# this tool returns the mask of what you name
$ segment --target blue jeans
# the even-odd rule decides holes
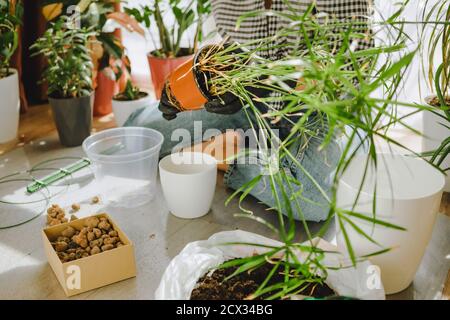
[[[306,144],[304,139],[300,138],[288,148],[298,163],[286,157],[281,160],[281,168],[286,174],[288,179],[295,182],[283,186],[289,195],[298,194],[298,205],[291,202],[291,208],[296,219],[304,219],[310,221],[320,221],[326,219],[329,209],[328,202],[323,193],[329,195],[332,176],[341,153],[338,144],[334,142],[328,144],[327,148],[319,150],[322,139],[314,136]],[[250,129],[250,123],[244,111],[231,115],[221,115],[209,113],[204,110],[179,113],[176,119],[169,121],[165,120],[155,104],[136,111],[127,121],[124,126],[139,126],[151,128],[159,131],[164,135],[165,139],[161,149],[161,157],[171,153],[174,148],[178,149],[202,142],[229,129]],[[236,190],[262,173],[263,167],[259,164],[240,163],[230,164],[224,178],[225,185]],[[253,188],[250,194],[270,207],[277,207],[270,185],[270,176],[264,175]],[[179,128],[187,130],[190,134],[189,139],[180,142]],[[312,176],[322,190],[322,193],[317,186],[308,175]],[[277,185],[278,193],[281,187]],[[197,126],[201,122],[201,129]]]

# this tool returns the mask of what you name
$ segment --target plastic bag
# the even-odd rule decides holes
[[[183,300],[190,299],[191,293],[199,278],[215,267],[230,259],[250,256],[256,253],[264,253],[266,249],[259,247],[244,245],[227,245],[226,243],[235,242],[256,243],[274,246],[282,245],[277,241],[252,233],[240,230],[215,233],[207,240],[189,243],[169,264],[155,293],[155,298],[159,300]],[[351,267],[328,271],[327,285],[340,295],[362,299],[385,299],[385,293],[379,275],[374,273],[377,269],[368,261],[358,263],[355,268]],[[349,258],[342,254],[332,253],[326,253],[322,263],[328,267],[349,266]],[[317,239],[320,249],[337,251],[337,247],[321,239]],[[303,257],[299,256],[300,262]]]

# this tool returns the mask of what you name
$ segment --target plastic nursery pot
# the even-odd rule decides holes
[[[203,106],[208,100],[210,98],[206,88],[205,80],[196,68],[197,63],[203,52],[212,46],[205,46],[198,51],[193,58],[187,61],[177,68],[169,77],[167,89],[176,100],[178,103],[178,107],[182,110],[197,110],[203,108]]]
[[[18,130],[20,106],[18,72],[14,69],[10,69],[10,74],[4,78],[0,78],[0,96],[2,100],[1,107],[0,130],[0,143],[4,143],[16,138]]]
[[[49,97],[49,101],[52,109],[53,116],[57,129],[60,141],[62,145],[69,147],[79,146],[91,134],[92,120],[93,92],[91,95],[83,97],[61,99]]]
[[[337,197],[337,207],[359,213],[373,218],[373,203],[375,199],[375,218],[406,229],[406,231],[387,227],[364,220],[349,216],[357,228],[353,228],[347,221],[343,222],[349,240],[357,256],[363,256],[391,247],[390,251],[370,257],[371,262],[379,267],[381,272],[381,279],[387,294],[392,294],[406,289],[413,280],[431,236],[434,224],[441,200],[444,183],[444,175],[438,170],[422,159],[399,155],[385,154],[378,154],[377,169],[371,166],[364,175],[367,155],[359,155],[354,158],[339,182]],[[347,250],[344,233],[337,222],[337,245],[342,250]],[[359,228],[379,244],[374,244],[355,229]],[[362,180],[365,175],[364,183],[361,188]],[[373,197],[376,186],[376,198]]]
[[[444,140],[450,136],[450,129],[444,126],[445,122],[445,118],[441,117],[430,111],[424,111],[422,121],[423,119],[423,136],[422,151],[425,152],[436,150]],[[450,167],[450,155],[448,155],[441,165],[441,169],[445,169]],[[446,184],[443,191],[450,192],[450,174],[447,173],[446,180]],[[425,98],[425,102],[431,106],[434,106],[430,103],[436,96],[430,96]],[[441,110],[441,114],[444,115],[442,111]]]
[[[140,127],[123,127],[119,128],[110,129],[94,134],[83,142],[83,149],[94,165],[94,172],[97,185],[102,194],[104,200],[112,206],[126,208],[133,208],[144,204],[152,200],[156,190],[159,154],[164,138],[162,134],[156,130]]]
[[[113,111],[117,126],[122,127],[126,121],[131,114],[135,111],[139,109],[150,105],[153,100],[151,96],[145,92],[141,92],[146,95],[136,100],[120,100],[117,95],[113,97],[112,104]]]
[[[107,77],[103,72],[99,71],[97,75],[97,87],[95,91],[94,112],[94,116],[103,116],[112,113],[112,100],[113,96],[119,92],[119,86],[117,82]]]
[[[187,54],[188,50],[184,48],[181,51],[181,53],[186,53],[186,55],[178,57],[172,58],[162,58],[152,55],[152,53],[148,54],[147,57],[149,64],[151,75],[152,81],[157,99],[160,99],[164,84],[170,74],[179,66],[188,60],[192,59],[193,55],[191,54]]]

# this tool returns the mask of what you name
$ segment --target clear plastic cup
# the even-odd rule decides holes
[[[83,142],[83,149],[94,165],[94,171],[100,194],[102,195],[103,200],[108,202],[110,205],[130,208],[145,204],[153,198],[157,181],[157,175],[159,155],[164,138],[162,134],[156,130],[139,127],[124,127],[106,130],[91,136]]]

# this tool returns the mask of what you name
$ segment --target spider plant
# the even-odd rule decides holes
[[[198,42],[202,40],[202,24],[204,16],[210,12],[210,4],[208,0],[192,0],[185,4],[180,0],[167,0],[169,1],[154,0],[152,5],[141,6],[141,8],[125,8],[125,12],[134,17],[139,22],[143,24],[146,28],[150,29],[154,23],[158,31],[159,39],[159,45],[152,39],[156,49],[151,53],[157,57],[172,58],[192,54],[198,46]],[[196,26],[195,33],[190,46],[184,50],[181,46],[181,42],[187,31],[195,22]],[[167,19],[166,12],[169,8],[176,22],[171,24]]]
[[[254,12],[242,17],[238,23],[249,16],[258,14],[276,16],[287,21],[286,26],[273,37],[261,40],[261,45],[256,46],[252,43],[228,46],[223,50],[212,51],[204,65],[198,65],[205,71],[213,73],[208,88],[217,94],[228,91],[240,98],[247,106],[244,110],[257,136],[261,127],[268,134],[260,141],[259,149],[263,152],[276,146],[277,164],[286,159],[302,170],[325,200],[329,215],[318,232],[313,232],[305,219],[299,201],[313,202],[302,194],[303,182],[292,179],[276,165],[268,164],[265,173],[257,176],[237,190],[228,200],[238,197],[242,212],[235,215],[261,222],[272,231],[283,244],[279,247],[265,247],[266,253],[227,262],[220,267],[239,266],[232,276],[261,266],[269,261],[274,267],[250,299],[272,292],[270,299],[283,298],[300,292],[309,283],[319,284],[326,280],[327,272],[331,268],[322,263],[324,251],[317,247],[313,239],[324,235],[334,219],[341,228],[350,258],[347,267],[354,265],[361,259],[386,252],[390,249],[379,245],[379,250],[361,258],[356,255],[348,235],[348,227],[377,245],[376,240],[359,228],[354,221],[363,221],[370,224],[398,230],[406,230],[402,227],[376,217],[376,202],[372,207],[372,216],[340,208],[337,204],[337,189],[339,180],[357,153],[362,150],[367,153],[366,170],[362,178],[361,187],[369,167],[377,167],[377,139],[415,153],[387,135],[388,129],[394,124],[402,126],[413,132],[419,133],[404,121],[406,116],[398,116],[396,110],[397,106],[410,107],[409,116],[428,108],[424,106],[402,102],[395,99],[401,80],[418,50],[406,51],[408,37],[403,30],[404,23],[398,19],[398,12],[382,21],[370,21],[374,25],[388,29],[394,36],[377,47],[355,50],[355,44],[368,41],[375,36],[369,32],[366,20],[329,20],[321,23],[311,15],[312,7],[303,14],[294,11],[281,13],[274,11]],[[345,137],[346,143],[337,162],[332,184],[327,189],[306,169],[289,148],[297,140],[303,137],[306,141],[321,139],[320,149],[325,150],[337,136]],[[277,217],[278,225],[270,223],[242,206],[242,201],[261,180],[265,182],[271,189],[275,204],[272,210]],[[304,36],[298,43],[284,43],[287,54],[276,62],[259,57],[256,50],[241,50],[237,60],[235,54],[236,48],[269,46],[275,38],[282,37],[293,40],[298,33]],[[279,137],[273,129],[273,124],[282,121],[290,123],[292,129],[286,137]],[[247,87],[264,88],[280,94],[262,99],[252,94]],[[285,274],[284,282],[269,286],[266,284],[276,271]],[[294,211],[298,211],[304,231],[302,235],[294,216]],[[384,92],[384,98],[374,97],[373,92],[381,88]],[[278,110],[271,107],[273,101],[283,102],[283,107]],[[306,253],[306,258],[301,261],[296,257],[298,252]],[[300,235],[307,238],[306,244],[298,242]],[[260,246],[256,243],[238,243],[247,245]],[[231,60],[234,67],[227,68]],[[273,153],[264,157],[270,160]]]
[[[22,11],[23,11],[22,6],[20,1],[0,0],[0,79],[10,75],[10,61],[18,46],[18,35],[17,30],[21,23]]]
[[[450,130],[450,1],[447,0],[439,1],[433,4],[428,0],[426,0],[422,14],[422,21],[440,21],[440,24],[424,24],[422,28],[423,39],[422,54],[427,57],[426,61],[429,66],[424,71],[428,79],[428,83],[436,95],[430,99],[429,103],[433,108],[428,111],[435,114],[440,120],[438,124],[447,128]],[[423,153],[425,156],[430,157],[429,161],[440,168],[450,153],[450,137],[443,137],[444,139],[435,151]],[[441,61],[436,61],[438,51],[439,49],[442,57]],[[443,172],[450,171],[450,168],[442,168]],[[430,33],[426,32],[431,28]]]

